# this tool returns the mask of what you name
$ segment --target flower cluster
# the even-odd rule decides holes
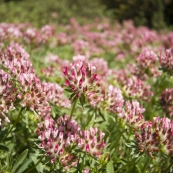
[[[36,111],[41,115],[44,116],[50,116],[50,107],[48,104],[46,94],[47,93],[43,92],[43,87],[40,80],[39,79],[35,74],[34,70],[30,61],[28,60],[29,56],[27,52],[18,44],[12,44],[3,51],[5,52],[0,54],[0,64],[2,68],[0,72],[1,90],[1,96],[3,108],[2,113],[1,113],[5,119],[9,121],[5,114],[6,113],[10,110],[15,108],[13,104],[14,104],[15,101],[21,101],[21,105],[24,107],[29,107],[31,110]]]
[[[103,139],[105,135],[101,130],[98,130],[98,128],[93,128],[91,126],[89,130],[80,131],[80,136],[79,134],[80,138],[78,139],[78,143],[79,149],[80,147],[83,151],[88,153],[95,157],[98,157],[99,158],[102,152],[102,150],[105,146],[104,139]]]
[[[39,148],[43,148],[47,154],[48,155],[52,158],[51,161],[52,163],[56,161],[57,157],[58,158],[62,165],[68,170],[70,167],[71,166],[77,166],[78,160],[78,158],[71,153],[68,153],[68,151],[66,151],[67,147],[71,146],[73,144],[71,143],[77,142],[78,136],[77,132],[80,130],[78,126],[76,121],[70,119],[70,117],[66,115],[65,117],[61,117],[57,120],[57,124],[53,119],[50,118],[46,119],[44,124],[39,123],[39,128],[37,131],[37,132],[39,135],[39,137],[38,137],[42,142],[43,143],[39,145]]]
[[[130,101],[126,101],[125,104],[124,109],[119,113],[118,114],[118,115],[123,121],[130,126],[131,126],[135,129],[141,126],[141,125],[144,121],[143,112],[144,114],[145,110],[143,107],[141,107],[138,101],[133,100],[131,104]]]
[[[90,63],[94,66],[96,67],[97,71],[97,73],[100,75],[98,76],[102,76],[100,77],[103,78],[107,75],[109,70],[107,61],[106,61],[102,58],[95,58],[91,60]]]
[[[150,88],[151,88],[149,84],[146,85],[144,82],[144,81],[141,80],[135,76],[131,76],[133,77],[129,78],[123,82],[123,89],[126,94],[127,95],[131,97],[135,97],[140,98],[145,101],[149,102],[151,98],[153,95],[153,93]]]
[[[51,157],[51,161],[52,163],[58,160],[66,170],[70,169],[71,166],[76,167],[78,163],[78,158],[76,154],[75,156],[71,150],[71,153],[69,148],[75,145],[77,146],[85,152],[95,157],[100,157],[105,146],[104,141],[104,133],[103,133],[97,129],[99,128],[90,128],[90,130],[84,130],[84,131],[80,129],[76,121],[72,119],[67,115],[66,114],[63,118],[62,116],[58,118],[57,122],[50,118],[46,118],[44,124],[40,123],[39,124],[39,128],[37,131],[39,140],[42,142],[39,146],[39,148],[42,148],[47,154],[47,155]]]
[[[172,116],[173,114],[173,88],[167,88],[167,89],[163,91],[160,97],[160,101],[159,99],[160,104],[162,107],[165,113],[169,115],[170,116]]]
[[[43,91],[48,94],[46,94],[47,96],[47,100],[53,104],[58,106],[63,107],[69,108],[71,105],[70,99],[69,101],[66,97],[65,99],[64,90],[64,89],[56,83],[48,83],[44,82],[42,83],[43,87]]]
[[[122,112],[122,108],[124,103],[124,99],[122,95],[122,93],[120,89],[115,87],[111,85],[108,88],[108,89],[107,93],[105,97],[106,107],[107,110],[114,113],[121,112]]]
[[[139,129],[136,129],[135,134],[138,143],[138,147],[141,153],[142,152],[147,152],[151,157],[155,157],[153,155],[160,151],[164,153],[164,154],[171,155],[173,154],[173,135],[172,137],[173,129],[173,121],[168,118],[166,118],[154,117],[152,122],[148,121],[144,122]]]
[[[154,157],[153,154],[154,153],[159,151],[158,145],[159,147],[158,138],[158,133],[157,131],[153,131],[152,126],[152,122],[148,121],[147,121],[143,123],[140,128],[140,132],[135,132],[135,136],[138,144],[139,151],[142,152],[146,152],[152,157]]]
[[[13,110],[15,107],[14,108],[14,103],[15,97],[16,97],[14,93],[15,87],[13,87],[13,83],[10,80],[10,75],[2,70],[0,68],[0,112],[1,110],[0,115],[0,125],[1,127],[4,120],[6,121],[4,122],[8,122],[10,121],[8,117],[7,118],[6,113],[8,113],[9,110]]]
[[[81,94],[86,92],[89,91],[95,87],[99,85],[96,72],[96,67],[88,63],[86,64],[81,61],[77,61],[70,64],[70,66],[66,67],[65,66],[64,73],[66,79],[66,83],[65,85],[69,87],[74,94],[75,92],[76,97],[80,97]]]
[[[142,50],[142,51],[138,57],[137,56],[137,61],[140,66],[140,68],[141,68],[146,71],[146,72],[148,75],[157,76],[159,75],[159,73],[158,69],[156,65],[158,61],[158,57],[156,53],[150,48],[146,47],[145,46]]]
[[[151,50],[153,49],[147,48],[143,48],[141,53],[137,58],[137,60],[141,67],[145,69],[148,68],[152,67],[150,66],[152,65],[156,62],[157,62],[158,59],[156,54]]]
[[[167,49],[165,53],[165,55],[161,55],[160,58],[160,63],[163,70],[171,74],[172,74],[173,68],[173,53],[172,49]]]
[[[168,154],[173,155],[173,134],[172,136],[173,132],[173,120],[171,120],[168,118],[154,117],[153,120],[153,125],[155,130],[158,134],[159,138],[160,148],[162,152],[168,155]]]
[[[135,143],[141,153],[146,153],[154,158],[159,151],[169,156],[165,163],[170,161],[173,154],[173,120],[171,120],[173,113],[173,88],[169,88],[172,84],[171,76],[164,73],[160,70],[159,66],[165,71],[172,75],[173,73],[173,52],[171,48],[173,41],[173,33],[164,34],[151,30],[146,27],[135,27],[132,21],[124,22],[121,26],[118,22],[114,25],[105,19],[104,23],[98,22],[94,22],[91,24],[80,26],[75,19],[71,19],[69,25],[59,25],[58,29],[47,24],[40,29],[35,28],[28,24],[0,24],[0,128],[11,120],[12,124],[8,133],[4,135],[2,142],[11,137],[17,137],[23,132],[22,128],[19,132],[18,127],[28,129],[29,125],[35,123],[27,121],[33,113],[27,110],[35,111],[40,116],[37,133],[40,142],[38,148],[42,149],[50,159],[50,163],[58,163],[67,171],[73,166],[76,170],[84,173],[104,171],[110,167],[119,170],[122,168],[121,159],[126,156],[125,160],[134,160],[134,155],[129,156],[127,151],[119,152],[125,149],[124,141],[136,139]],[[51,48],[49,51],[58,52],[58,55],[48,53],[44,58],[37,56],[32,56],[33,63],[37,62],[37,68],[35,72],[30,59],[29,55],[20,44],[30,45],[28,50],[39,53],[44,45],[43,53]],[[17,120],[18,108],[25,108],[26,114],[22,118],[22,123],[20,117]],[[161,112],[158,109],[158,98],[163,110],[163,118],[154,116]],[[103,150],[110,152],[110,150],[115,151],[115,148],[117,152],[115,156],[113,152],[108,156],[106,153],[102,158]],[[111,145],[105,146],[104,136],[110,135],[107,141]],[[165,53],[158,58],[158,53],[163,49],[167,49]],[[59,114],[59,118],[55,121],[51,116],[51,112],[56,118]],[[67,56],[69,59],[72,55],[72,62],[63,59]],[[128,167],[129,163],[123,166],[123,172]],[[54,169],[47,163],[46,169]],[[154,160],[149,167],[154,169]],[[158,154],[161,161],[164,154]],[[128,151],[135,149],[134,144]],[[28,139],[34,135],[28,133]],[[162,77],[166,78],[165,82],[161,81]],[[86,129],[90,124],[96,125]],[[100,128],[104,129],[107,134],[103,133]],[[28,148],[31,141],[27,139]],[[11,43],[6,49],[4,45]],[[58,49],[52,49],[58,44]],[[145,120],[146,113],[149,120]],[[7,131],[7,126],[2,133]],[[18,124],[23,125],[15,128]],[[75,120],[72,118],[75,113]],[[121,161],[116,165],[117,160]],[[0,164],[5,163],[4,159]],[[69,116],[65,114],[71,112]],[[37,71],[40,78],[36,75]],[[78,115],[84,115],[82,118]],[[92,159],[98,159],[94,162]],[[22,150],[20,149],[14,153]]]

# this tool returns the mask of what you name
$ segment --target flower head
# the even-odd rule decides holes
[[[64,73],[66,79],[66,83],[65,85],[69,87],[74,94],[75,92],[76,97],[80,97],[81,94],[91,90],[96,86],[99,85],[98,82],[96,71],[96,67],[88,63],[86,64],[81,61],[77,61],[70,64],[70,66],[66,67],[65,66]]]
[[[149,102],[152,96],[153,96],[153,91],[152,93],[151,88],[149,84],[146,85],[144,82],[135,76],[131,76],[133,77],[129,78],[122,83],[124,83],[123,85],[123,89],[124,91],[128,96],[140,98],[145,101]]]
[[[71,119],[67,114],[63,117],[61,116],[56,123],[53,119],[49,118],[46,119],[44,124],[39,123],[39,128],[36,133],[40,134],[38,138],[43,142],[38,147],[44,149],[48,156],[49,156],[53,159],[51,161],[52,163],[56,161],[58,158],[60,162],[65,168],[69,169],[69,166],[76,166],[78,158],[71,153],[69,153],[66,149],[71,146],[78,140],[78,134],[80,129],[78,126],[76,121]]]
[[[173,121],[168,118],[154,117],[152,123],[151,121],[147,121],[142,124],[138,129],[135,129],[135,136],[137,140],[138,144],[138,149],[139,147],[140,152],[147,152],[151,157],[155,157],[152,155],[155,154],[158,152],[162,152],[165,154],[169,155],[173,155]]]
[[[44,82],[42,83],[43,85],[43,90],[46,94],[47,98],[47,100],[53,104],[58,106],[63,107],[69,108],[71,105],[70,99],[69,101],[65,96],[64,91],[64,89],[56,83],[48,83]]]
[[[98,157],[99,158],[101,154],[102,153],[105,146],[104,139],[103,139],[105,135],[102,131],[98,130],[98,128],[93,128],[91,126],[89,130],[80,131],[80,138],[78,140],[78,144],[79,148],[95,157]]]
[[[158,133],[160,146],[161,151],[166,154],[173,155],[173,121],[168,118],[154,117],[153,120],[153,124],[155,131],[159,132]]]
[[[122,110],[123,105],[124,103],[124,99],[122,95],[122,93],[120,89],[115,87],[111,85],[108,88],[107,94],[105,99],[107,103],[106,109],[114,113],[121,112]]]
[[[170,74],[172,74],[173,72],[173,50],[171,49],[167,49],[165,53],[165,55],[161,55],[160,58],[160,62],[162,69]]]
[[[158,133],[157,131],[153,131],[152,124],[153,123],[149,121],[145,121],[147,122],[144,122],[138,130],[140,131],[136,132],[138,131],[135,131],[135,136],[137,140],[138,146],[140,152],[146,152],[152,157],[154,157],[153,154],[158,152],[159,150],[158,145],[159,147],[158,137]]]
[[[134,100],[133,102],[132,100],[132,104],[130,101],[126,101],[125,104],[124,108],[119,114],[118,112],[118,116],[128,124],[128,125],[133,127],[136,128],[140,127],[140,125],[144,122],[144,118],[143,115],[142,115],[145,110],[144,108],[139,105],[139,102]]]

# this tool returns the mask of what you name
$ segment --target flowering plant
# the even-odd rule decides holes
[[[61,33],[61,28],[56,30],[55,26],[47,25],[39,29],[23,24],[0,24],[0,131],[0,172],[20,173],[39,172],[110,173],[134,172],[139,173],[155,172],[164,173],[172,172],[173,142],[173,96],[172,75],[173,53],[170,41],[170,34],[162,34],[144,27],[134,27],[131,21],[121,24],[111,25],[107,19],[99,24],[88,24],[81,26],[73,18],[68,26],[63,26],[65,31]],[[7,27],[11,27],[10,34]]]

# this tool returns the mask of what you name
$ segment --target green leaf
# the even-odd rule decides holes
[[[28,149],[27,149],[23,151],[20,156],[19,156],[14,164],[13,168],[12,169],[11,173],[15,173],[17,169],[22,163],[24,161],[28,154]]]
[[[37,157],[39,156],[35,153],[32,153],[30,156],[35,165],[36,170],[39,172],[43,172],[43,171],[45,167],[45,165],[43,165],[40,161],[39,165],[38,162],[40,158]],[[50,158],[47,159],[50,161]],[[43,157],[43,156],[42,155],[42,157]]]
[[[113,161],[111,160],[110,160],[107,165],[106,170],[107,173],[114,173]]]
[[[81,106],[83,107],[85,103],[85,98],[84,94],[81,94],[80,98],[79,98]]]
[[[23,173],[28,167],[31,163],[33,161],[30,159],[25,159],[25,161],[24,162],[18,170],[17,173]]]
[[[3,145],[0,145],[0,150],[5,151],[9,151],[9,148]]]

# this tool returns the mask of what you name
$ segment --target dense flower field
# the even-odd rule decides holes
[[[173,117],[173,32],[158,32],[145,27],[135,27],[132,21],[127,21],[122,24],[117,23],[111,24],[108,19],[101,21],[97,19],[92,23],[80,26],[75,19],[71,19],[68,25],[47,25],[39,29],[25,23],[18,24],[0,23],[0,98],[0,172],[5,173],[53,172],[102,173],[168,173],[173,171]]]

